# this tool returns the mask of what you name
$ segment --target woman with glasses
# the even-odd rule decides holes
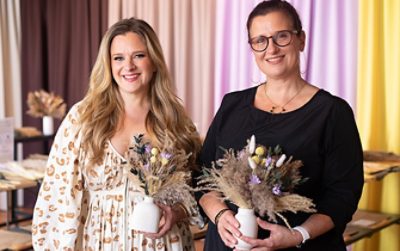
[[[351,108],[345,101],[309,83],[301,77],[299,54],[304,50],[306,38],[298,13],[288,2],[277,0],[260,2],[249,15],[247,24],[249,43],[259,68],[266,76],[267,81],[255,87],[225,95],[221,105],[210,127],[200,156],[203,166],[210,167],[212,162],[222,157],[223,149],[242,150],[247,141],[254,133],[259,144],[273,147],[279,144],[287,155],[304,162],[300,169],[301,175],[309,180],[296,187],[295,193],[311,198],[316,206],[316,213],[284,213],[293,230],[288,229],[282,221],[275,224],[258,218],[259,230],[257,239],[246,237],[238,230],[239,224],[234,217],[238,207],[226,201],[219,201],[217,192],[209,192],[201,195],[199,203],[210,220],[208,226],[204,250],[232,250],[239,238],[253,245],[253,250],[274,250],[278,249],[289,250],[346,250],[342,235],[346,226],[356,209],[362,191],[363,181],[363,160],[362,149],[357,128]]]

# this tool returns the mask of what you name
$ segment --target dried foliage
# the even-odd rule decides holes
[[[66,105],[61,97],[53,93],[49,93],[43,90],[39,90],[41,91],[28,92],[27,104],[29,109],[26,113],[34,117],[39,117],[50,116],[56,118],[61,118],[65,115],[66,109]]]
[[[241,208],[252,208],[261,216],[268,216],[269,220],[276,222],[276,216],[281,217],[284,222],[290,227],[288,223],[281,213],[287,211],[295,213],[299,211],[308,212],[315,212],[314,205],[310,199],[293,193],[295,187],[299,184],[307,180],[301,177],[299,170],[303,163],[298,160],[293,161],[291,157],[288,159],[279,146],[273,148],[260,145],[256,145],[255,138],[253,135],[247,145],[243,150],[236,152],[232,149],[226,150],[223,158],[214,162],[211,169],[203,169],[204,174],[200,177],[199,186],[203,190],[220,192],[222,200],[229,200]]]
[[[192,188],[188,185],[191,180],[191,172],[187,166],[189,158],[191,154],[187,154],[184,150],[176,150],[172,140],[167,139],[165,145],[160,149],[155,147],[151,147],[149,143],[144,143],[142,134],[134,137],[134,145],[130,147],[127,153],[127,168],[129,168],[130,174],[129,176],[132,181],[139,182],[144,190],[146,195],[153,197],[157,201],[169,205],[179,202],[184,204],[189,207],[193,207],[196,203],[192,195]]]

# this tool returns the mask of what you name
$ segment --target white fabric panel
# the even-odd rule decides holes
[[[21,64],[20,60],[21,56],[20,39],[21,39],[20,28],[20,12],[19,1],[0,0],[0,32],[1,36],[0,41],[0,96],[1,100],[0,105],[0,117],[14,117],[15,126],[21,126],[22,115],[21,94]]]

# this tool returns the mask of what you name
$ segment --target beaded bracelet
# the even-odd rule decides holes
[[[223,213],[225,213],[225,212],[230,210],[229,208],[225,208],[221,210],[216,214],[216,215],[214,219],[214,222],[217,227],[219,220]]]

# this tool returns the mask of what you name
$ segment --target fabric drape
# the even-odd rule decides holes
[[[107,27],[107,14],[108,0],[94,0],[87,1],[73,0],[61,0],[57,1],[47,0],[21,0],[22,46],[22,78],[23,82],[22,91],[23,98],[26,98],[28,92],[40,89],[50,91],[62,96],[69,107],[84,97],[88,87],[88,82],[91,68],[97,55],[97,51],[102,36]],[[40,128],[39,120],[24,116],[24,124],[32,124]],[[23,110],[27,109],[25,103]]]
[[[358,119],[360,132],[364,149],[369,150],[391,151],[400,154],[400,115],[399,111],[400,103],[399,97],[400,93],[400,17],[399,12],[400,2],[396,0],[390,0],[380,1],[369,0],[360,2],[359,11],[359,39],[357,95]],[[365,186],[360,204],[361,208],[389,213],[400,214],[400,174],[390,174],[381,181],[370,183]],[[370,251],[381,250],[394,251],[400,250],[400,225],[393,225],[368,239],[356,243],[354,250],[359,251]]]
[[[101,38],[107,27],[108,0],[90,0],[86,1],[76,0],[21,0],[22,55],[22,99],[24,100],[22,108],[23,115],[23,125],[41,128],[41,120],[26,115],[27,107],[25,100],[28,92],[43,89],[57,94],[63,97],[69,107],[85,96],[88,86],[90,71],[96,57]],[[24,144],[24,156],[34,153],[43,152],[41,143]],[[26,196],[25,207],[33,206],[36,199],[31,196]]]
[[[20,14],[19,1],[0,0],[0,118],[13,117],[14,124],[16,127],[20,127],[22,118],[21,111],[21,74],[20,57],[21,53],[20,30]],[[6,201],[7,197],[5,191],[0,194],[0,210],[7,210],[6,205]]]
[[[20,8],[19,1],[0,0],[0,98],[2,101],[0,104],[0,118],[9,117],[13,117],[15,126],[20,127],[21,125],[21,57],[20,59],[21,49]]]

